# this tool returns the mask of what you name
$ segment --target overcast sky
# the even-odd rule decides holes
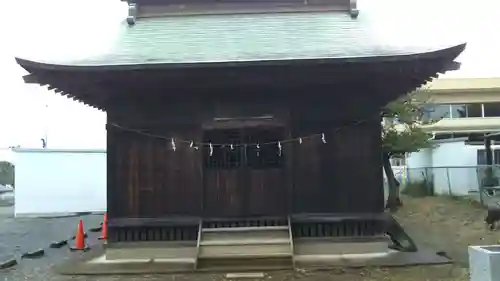
[[[49,148],[105,148],[105,114],[96,110],[59,96],[39,86],[24,84],[21,77],[25,72],[14,62],[14,56],[27,54],[39,56],[77,57],[84,52],[100,52],[109,46],[105,44],[119,34],[118,23],[126,17],[126,4],[118,0],[16,0],[3,2],[3,9],[9,11],[2,15],[5,23],[2,38],[4,43],[0,49],[1,86],[0,95],[0,113],[3,117],[0,123],[0,148],[12,145],[20,145],[24,147],[41,147],[41,139],[47,132]],[[452,42],[468,41],[468,48],[459,59],[462,63],[462,70],[446,75],[452,77],[489,77],[500,76],[500,53],[500,39],[494,27],[500,27],[499,12],[500,4],[498,0],[479,1],[459,0],[359,0],[360,16],[367,11],[381,22],[377,31],[377,38],[382,42],[390,43],[404,41],[415,45],[438,41],[443,42]],[[398,35],[386,31],[394,27],[396,22],[399,29]]]

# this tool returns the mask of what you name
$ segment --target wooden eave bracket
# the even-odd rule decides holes
[[[129,26],[133,26],[135,24],[137,17],[138,14],[138,10],[137,3],[129,3],[128,6],[128,14],[127,19],[126,19]]]
[[[30,74],[23,76],[23,79],[25,83],[30,84],[40,84],[38,77],[34,74]]]
[[[455,71],[460,69],[461,65],[461,63],[456,61],[452,61],[454,62],[451,62],[447,70],[448,71]]]
[[[358,17],[359,13],[359,10],[357,8],[357,0],[350,0],[349,9],[349,13],[351,17],[352,18],[354,19]]]

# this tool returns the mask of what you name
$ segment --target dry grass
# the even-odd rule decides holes
[[[467,270],[453,265],[442,265],[438,266],[419,266],[400,268],[376,268],[354,269],[341,270],[339,269],[326,272],[313,272],[297,273],[292,276],[286,276],[289,278],[282,278],[285,276],[276,276],[270,275],[268,279],[281,280],[296,280],[319,281],[333,280],[338,281],[373,281],[377,280],[398,281],[422,281],[427,280],[440,281],[462,281],[469,280],[469,278]]]
[[[478,245],[497,244],[500,237],[500,232],[489,231],[484,224],[484,217],[486,212],[477,202],[450,197],[429,197],[417,198],[403,197],[404,206],[395,216],[419,245],[438,251],[445,251],[456,263],[452,265],[426,266],[415,266],[400,268],[367,268],[359,270],[354,269],[344,270],[334,270],[327,272],[316,272],[303,275],[297,274],[293,276],[272,276],[277,280],[307,280],[314,281],[327,280],[346,281],[350,280],[355,281],[389,280],[396,281],[422,281],[426,280],[445,281],[462,281],[469,280],[467,265],[468,261],[467,246],[472,245]]]
[[[330,280],[339,281],[418,281],[424,281],[428,280],[437,281],[464,281],[469,280],[467,269],[451,265],[441,265],[439,266],[420,266],[400,268],[376,268],[354,269],[333,269],[326,271],[307,271],[303,270],[270,272],[265,275],[264,279],[237,279],[240,280],[248,280],[252,281],[263,280],[290,281],[294,280],[313,281],[326,281]],[[155,275],[135,276],[112,276],[93,277],[89,276],[72,278],[65,277],[51,280],[64,281],[72,280],[99,281],[117,281],[121,280],[126,281],[183,281],[228,281],[223,274],[184,274],[180,275],[165,275],[159,276]]]
[[[489,231],[484,224],[485,210],[476,202],[468,200],[450,197],[431,197],[417,198],[403,197],[404,206],[395,216],[420,246],[424,246],[437,251],[445,251],[456,263],[452,265],[426,266],[416,266],[400,268],[367,268],[359,270],[354,269],[344,270],[334,270],[327,272],[310,272],[304,275],[296,274],[292,276],[272,276],[277,280],[307,280],[314,281],[327,280],[346,281],[350,280],[355,281],[387,280],[400,281],[422,281],[426,280],[443,281],[461,281],[469,280],[467,265],[468,261],[467,246],[472,245],[479,245],[498,244],[500,237],[500,232]]]
[[[468,264],[467,250],[467,246],[472,245],[485,245],[498,244],[500,237],[500,232],[493,231],[489,231],[485,225],[484,220],[487,211],[474,201],[449,197],[426,197],[424,198],[405,198],[405,205],[396,215],[397,218],[418,242],[437,250],[444,250],[455,260],[463,265]]]

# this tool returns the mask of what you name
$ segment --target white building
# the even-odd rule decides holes
[[[484,147],[477,145],[471,145],[467,144],[467,138],[454,138],[456,139],[434,140],[435,148],[424,149],[417,153],[413,153],[407,158],[406,179],[411,182],[427,180],[432,182],[436,194],[468,195],[479,190],[479,183],[484,170],[484,166],[478,165],[477,162],[478,156]],[[500,146],[492,146],[495,148],[500,150]]]
[[[425,92],[429,95],[430,104],[426,105],[425,119],[442,119],[430,125],[424,125],[425,129],[434,135],[434,141],[435,147],[410,154],[406,160],[407,168],[407,180],[412,181],[425,178],[432,181],[436,193],[463,195],[477,191],[483,170],[480,166],[486,164],[484,145],[481,137],[487,134],[500,131],[500,78],[464,78],[460,79],[439,79],[427,86]],[[495,164],[500,164],[500,146],[493,145],[494,152],[493,158]]]
[[[436,134],[436,139],[445,139],[482,135],[487,133],[500,131],[500,78],[457,78],[455,79],[438,79],[428,85],[425,91],[429,96],[429,100],[430,104],[426,106],[427,113],[425,117],[429,119],[442,119],[438,122],[424,127],[431,132]]]
[[[102,149],[71,149],[15,148],[15,189],[15,217],[32,216],[55,216],[72,214],[84,212],[104,212],[107,206],[106,187],[106,152]]]

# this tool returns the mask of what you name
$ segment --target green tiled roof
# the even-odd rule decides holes
[[[58,59],[50,60],[25,58],[34,61],[52,64],[89,66],[112,65],[167,64],[280,60],[374,57],[417,54],[424,52],[435,51],[441,48],[412,48],[388,45],[377,38],[377,34],[370,23],[361,13],[357,19],[353,19],[345,12],[299,12],[294,13],[286,13],[178,16],[139,19],[134,26],[128,26],[124,21],[119,29],[119,36],[110,36],[109,48],[104,52],[90,55],[79,55],[79,59]]]

